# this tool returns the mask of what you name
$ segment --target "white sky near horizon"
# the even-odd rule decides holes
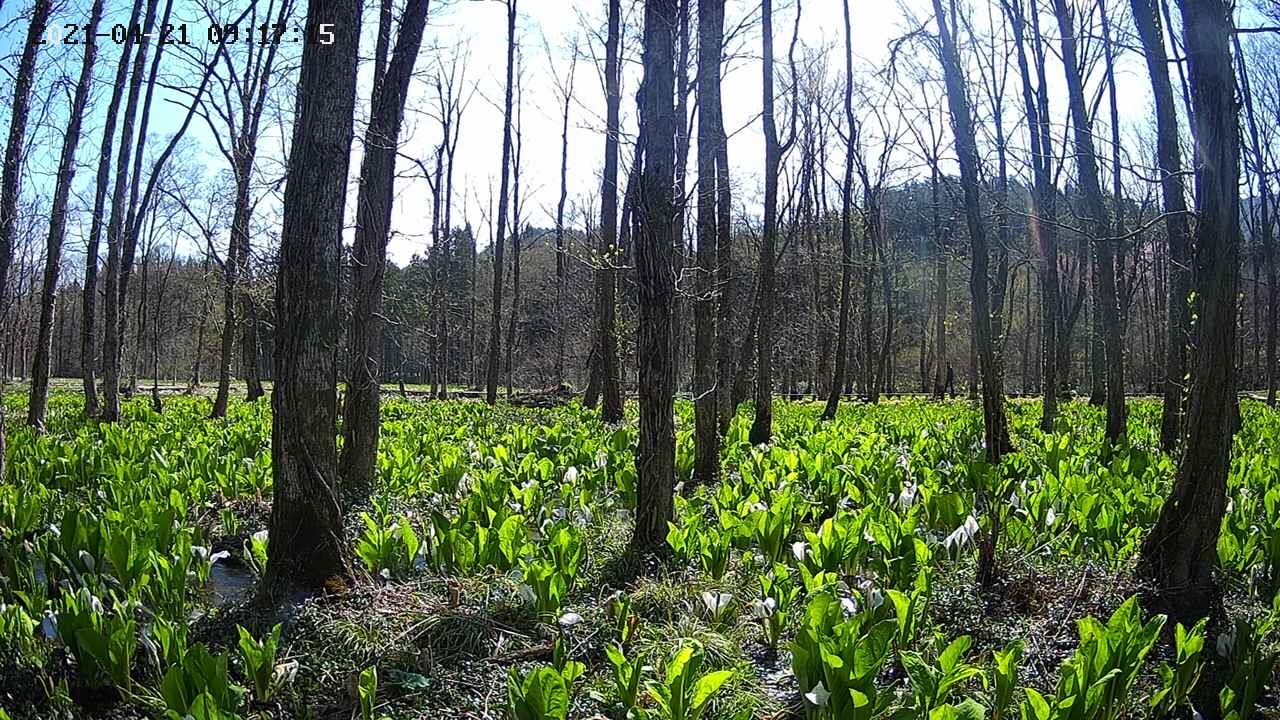
[[[582,227],[581,207],[597,208],[603,151],[604,97],[591,52],[603,59],[604,0],[519,0],[518,31],[523,62],[522,103],[523,136],[522,187],[525,223],[551,228],[559,189],[562,109],[552,74],[567,72],[570,42],[576,35],[582,49],[576,72],[568,158],[568,225]],[[435,105],[427,80],[441,61],[463,53],[464,88],[475,88],[464,119],[455,172],[454,226],[470,221],[482,245],[489,241],[489,193],[497,194],[503,122],[501,105],[506,56],[506,7],[500,0],[434,0],[402,135],[402,153],[432,166],[432,151],[440,139],[439,123],[427,114]],[[758,214],[764,146],[759,119],[761,103],[760,37],[757,25],[728,49],[734,54],[723,81],[724,112],[736,193],[735,216]],[[915,29],[911,15],[933,32],[930,0],[851,0],[855,76],[866,79],[885,63],[891,41]],[[427,250],[431,195],[414,162],[399,162],[390,257],[400,264]],[[1128,152],[1145,156],[1150,116],[1150,91],[1140,56],[1128,50],[1118,68],[1124,146]],[[844,44],[842,0],[804,0],[799,43],[810,50],[830,45],[828,81],[838,83],[843,76]],[[1013,148],[1024,146],[1019,78],[1014,57],[996,59],[1008,73],[1005,97],[1005,128]],[[31,183],[47,195],[60,141],[60,124],[33,145]],[[79,158],[77,201],[89,197],[100,138],[100,118],[87,123]],[[26,23],[12,21],[31,4],[22,0],[5,0],[0,16],[0,57],[15,57]],[[369,67],[362,64],[360,93],[357,99],[357,140],[352,159],[347,225],[353,224],[362,124],[367,115]],[[794,20],[794,0],[776,0],[774,37],[779,73],[783,73]],[[153,157],[182,120],[183,108],[158,100],[151,121]],[[635,90],[639,79],[638,44],[633,40],[628,49],[622,108],[625,132],[635,125]],[[99,83],[93,112],[100,117],[118,50],[107,44],[98,64]],[[204,149],[210,171],[226,167],[206,127],[197,119],[188,134]],[[1059,125],[1065,121],[1062,71],[1051,51],[1049,74],[1054,94],[1052,114]],[[918,174],[918,159],[904,148],[896,154],[894,181],[905,181]],[[728,0],[727,27],[732,27],[750,13],[758,17],[758,0]],[[366,0],[361,58],[370,58],[377,2]],[[832,130],[828,171],[838,178],[844,165],[841,140]],[[866,99],[858,107],[874,157],[876,126]],[[936,74],[936,61],[919,42],[903,49],[918,56],[917,64]],[[642,3],[623,0],[624,12],[634,29],[641,23]],[[987,0],[971,0],[973,22],[983,28],[987,15]],[[128,13],[123,0],[108,3],[108,22],[121,22]],[[280,154],[279,132],[268,129],[263,152]],[[1107,108],[1104,101],[1094,133],[1105,139]],[[11,91],[13,69],[0,78],[6,98]],[[619,161],[623,174],[630,163],[630,147],[624,147]],[[688,186],[693,187],[695,155],[690,151]],[[1052,18],[1044,16],[1045,32],[1056,39]],[[54,14],[54,23],[78,13],[64,9]],[[933,123],[946,126],[946,114],[934,113]],[[1122,8],[1121,22],[1127,27],[1127,3],[1114,3]],[[78,69],[78,47],[66,66]],[[1102,72],[1092,75],[1091,92],[1096,89]],[[587,33],[593,33],[594,50],[587,50]],[[919,124],[920,120],[897,118],[889,120]],[[781,103],[778,117],[785,122],[785,104]],[[779,81],[776,92],[783,93],[787,83]],[[1100,145],[1100,152],[1109,152],[1109,141]],[[975,83],[970,96],[982,93]],[[690,31],[696,36],[696,15]]]

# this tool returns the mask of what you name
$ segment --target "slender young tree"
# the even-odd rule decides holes
[[[492,305],[489,338],[486,383],[486,401],[491,405],[496,404],[501,364],[501,325],[503,300],[504,250],[507,228],[507,204],[509,188],[512,147],[512,115],[514,79],[517,45],[516,34],[517,0],[507,0],[507,55],[502,148],[502,165],[496,224],[496,236],[492,244],[493,272]]]
[[[523,64],[521,55],[517,53],[517,68],[515,78],[515,94],[513,136],[512,189],[512,227],[511,252],[512,304],[508,320],[504,362],[507,400],[511,399],[514,392],[515,351],[522,308],[522,298],[521,273],[523,220],[522,216],[521,177],[523,150],[522,113],[523,103]]]
[[[1158,608],[1186,626],[1221,611],[1221,590],[1213,577],[1217,563],[1217,543],[1226,506],[1227,481],[1238,414],[1235,359],[1237,326],[1236,308],[1239,279],[1240,232],[1238,183],[1240,166],[1239,121],[1231,54],[1232,4],[1221,0],[1181,0],[1184,46],[1192,99],[1191,128],[1197,150],[1194,253],[1195,313],[1198,318],[1190,394],[1187,409],[1187,434],[1174,485],[1141,549],[1138,570],[1154,584]],[[1207,672],[1196,692],[1195,705],[1207,717],[1217,717],[1218,676]]]
[[[1043,432],[1052,432],[1057,414],[1057,367],[1059,328],[1058,226],[1053,216],[1056,205],[1056,191],[1052,178],[1053,153],[1048,128],[1048,118],[1041,115],[1041,107],[1047,108],[1047,91],[1042,87],[1037,89],[1027,57],[1025,31],[1026,18],[1021,0],[1004,0],[1003,7],[1013,35],[1021,81],[1023,102],[1026,114],[1033,175],[1033,188],[1031,194],[1031,220],[1040,249],[1039,266],[1041,293],[1041,369],[1042,411],[1040,427]]]
[[[618,238],[618,149],[620,129],[621,79],[621,0],[609,0],[608,9],[605,74],[606,117],[605,150],[602,176],[600,238],[595,284],[597,335],[595,354],[600,382],[599,387],[602,399],[601,416],[605,422],[615,423],[622,421],[624,410],[620,387],[616,326],[617,262],[619,253]]]
[[[158,0],[147,0],[144,17],[142,38],[133,57],[128,93],[121,125],[120,145],[117,151],[116,172],[113,184],[110,214],[106,231],[108,250],[104,288],[102,361],[103,365],[104,395],[102,418],[109,422],[118,421],[120,414],[120,375],[123,323],[121,283],[123,272],[123,252],[130,229],[128,218],[130,211],[129,197],[139,181],[136,175],[146,140],[145,132],[138,134],[135,149],[135,127],[138,120],[149,46],[148,37],[153,35]],[[150,117],[145,111],[139,115],[144,125]],[[130,161],[131,153],[136,149],[133,165]],[[171,11],[172,3],[166,2],[166,9]]]
[[[847,128],[844,181],[841,190],[841,271],[840,298],[836,356],[832,383],[823,414],[824,419],[834,419],[845,383],[849,351],[848,341],[851,306],[853,262],[852,209],[852,190],[855,169],[856,139],[855,133],[856,119],[853,108],[853,74],[852,43],[849,0],[843,0],[843,15],[845,35],[845,66],[844,109]]]
[[[251,250],[250,223],[253,212],[251,185],[257,159],[261,121],[272,86],[278,43],[261,43],[227,53],[226,71],[214,73],[221,92],[211,94],[202,113],[218,140],[217,145],[231,167],[235,194],[231,228],[223,271],[223,326],[219,358],[219,382],[211,413],[214,418],[225,417],[229,396],[234,351],[239,338],[241,374],[246,383],[247,400],[255,400],[264,394],[258,370],[258,350],[255,303],[247,286]],[[272,0],[266,8],[267,17],[274,15],[274,24],[282,27],[288,22],[293,0],[281,0],[278,9]],[[217,21],[215,11],[207,10],[211,22]],[[257,27],[257,15],[251,15],[250,24]]]
[[[1267,316],[1265,362],[1266,403],[1274,408],[1276,404],[1277,376],[1277,311],[1280,306],[1280,289],[1277,285],[1274,215],[1276,210],[1271,203],[1268,159],[1269,151],[1261,137],[1246,58],[1237,33],[1232,39],[1238,64],[1242,98],[1247,120],[1252,159],[1251,167],[1258,189],[1257,203],[1259,210],[1258,227],[1267,277]]]
[[[285,180],[281,242],[275,302],[278,318],[274,354],[272,442],[273,493],[268,560],[263,587],[264,598],[281,598],[291,586],[317,590],[332,578],[345,579],[351,575],[343,529],[343,511],[338,492],[336,432],[337,406],[336,358],[340,332],[338,295],[341,273],[344,200],[352,139],[361,15],[361,0],[309,0],[305,28],[308,38],[330,37],[331,43],[311,42],[304,44],[288,173]]]
[[[718,432],[723,436],[727,431],[732,417],[736,410],[736,405],[733,401],[733,389],[735,378],[735,359],[733,355],[733,321],[737,296],[734,286],[732,225],[731,220],[732,190],[730,186],[730,177],[727,135],[724,126],[723,112],[721,111],[716,129],[716,151],[715,165],[717,193],[716,246],[717,271],[716,280],[718,288],[717,321],[716,373]]]
[[[51,9],[51,0],[36,0],[32,10],[15,80],[11,108],[10,126],[0,176],[0,319],[6,315],[9,292],[9,276],[14,257],[18,202],[27,126],[29,118],[32,88],[34,83],[38,50],[47,25]],[[0,483],[6,480],[6,424],[2,402],[0,402]],[[3,393],[3,378],[0,376],[0,397]]]
[[[972,250],[970,281],[974,333],[980,370],[987,460],[995,465],[1012,448],[1008,432],[1002,381],[995,356],[991,322],[991,306],[989,290],[989,253],[987,245],[987,227],[979,196],[978,156],[975,132],[960,59],[948,17],[940,0],[933,0],[939,32],[941,55],[948,104],[960,171],[965,214]]]
[[[760,257],[758,297],[760,319],[756,334],[756,366],[755,413],[749,436],[751,444],[768,443],[772,433],[772,365],[776,262],[779,229],[778,182],[782,160],[795,138],[796,102],[792,103],[789,135],[785,141],[779,140],[775,114],[773,24],[772,0],[763,0],[761,7],[763,31],[763,110],[762,117],[765,143],[764,216]],[[789,52],[793,91],[797,86],[794,53],[798,37],[802,3],[796,2],[796,26]]]
[[[96,328],[100,245],[108,191],[111,185],[111,175],[114,141],[136,36],[132,33],[127,33],[117,65],[112,93],[106,112],[96,178],[94,203],[86,252],[82,308],[81,339],[81,359],[86,416],[94,417],[100,412],[95,370],[98,348]],[[134,0],[128,27],[135,27],[142,11],[143,0]]]
[[[724,0],[699,0],[698,15],[697,101],[700,108],[697,120],[697,207],[696,248],[697,274],[695,310],[694,384],[696,452],[694,478],[703,483],[714,482],[720,474],[716,361],[717,332],[715,312],[715,276],[717,260],[716,165],[722,110],[720,87],[720,76],[724,37]]]
[[[86,30],[83,59],[71,105],[68,125],[64,135],[51,209],[41,296],[38,336],[29,397],[27,423],[33,427],[43,430],[47,406],[55,304],[60,273],[61,257],[67,222],[67,207],[76,171],[76,157],[81,137],[82,123],[87,104],[97,50],[96,32],[104,10],[104,0],[94,0]]]
[[[1102,327],[1105,368],[1106,437],[1109,443],[1119,443],[1126,435],[1126,409],[1125,402],[1123,342],[1119,316],[1119,300],[1116,287],[1115,244],[1121,240],[1109,238],[1108,214],[1099,179],[1098,158],[1093,140],[1092,119],[1088,112],[1079,65],[1076,36],[1077,30],[1074,12],[1069,9],[1065,0],[1054,0],[1055,13],[1061,34],[1061,47],[1067,84],[1077,170],[1089,223],[1088,232],[1093,240],[1098,283],[1094,302],[1099,311]]]
[[[636,555],[658,548],[665,539],[673,507],[675,436],[673,411],[674,365],[671,353],[671,309],[674,293],[673,263],[675,210],[674,179],[676,120],[674,102],[674,48],[678,6],[676,0],[647,0],[645,7],[642,99],[640,110],[642,115],[644,160],[638,186],[636,255],[639,304],[638,342],[640,405],[639,440],[637,456],[637,513],[631,548]]]
[[[344,441],[339,468],[344,488],[352,497],[367,498],[372,489],[376,465],[380,420],[380,386],[384,342],[383,291],[399,137],[410,81],[418,55],[430,7],[430,0],[407,0],[391,59],[377,85],[374,111],[365,135],[356,216],[356,229],[352,255],[352,312],[347,343],[349,377],[343,412]]]
[[[558,199],[556,207],[555,228],[556,275],[555,296],[556,322],[556,349],[555,374],[557,386],[562,386],[565,381],[565,351],[568,329],[565,307],[568,250],[565,223],[565,210],[568,194],[568,169],[569,127],[578,52],[576,38],[570,50],[569,66],[565,78],[555,75],[555,82],[562,101],[561,156]]]

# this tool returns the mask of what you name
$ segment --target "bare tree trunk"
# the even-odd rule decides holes
[[[1061,43],[1069,96],[1078,174],[1090,220],[1089,230],[1095,247],[1098,273],[1097,293],[1095,297],[1096,315],[1102,324],[1107,417],[1106,436],[1109,443],[1118,444],[1126,437],[1126,418],[1123,347],[1119,315],[1119,303],[1116,286],[1116,268],[1114,243],[1121,241],[1108,239],[1107,211],[1098,176],[1097,155],[1092,138],[1092,120],[1088,115],[1082,82],[1078,68],[1075,23],[1064,0],[1054,0],[1055,11],[1062,36]]]
[[[120,407],[119,393],[121,350],[121,310],[120,283],[122,260],[122,247],[129,229],[126,222],[126,191],[132,182],[136,184],[138,178],[130,178],[130,155],[134,142],[134,125],[139,103],[147,51],[146,37],[151,33],[154,26],[157,0],[147,0],[144,24],[144,41],[140,44],[134,57],[121,131],[107,232],[108,251],[103,314],[103,351],[104,404],[101,418],[112,423],[119,419]],[[146,138],[139,138],[139,144],[144,143]]]
[[[717,330],[715,312],[715,274],[717,262],[716,165],[721,117],[720,77],[724,28],[724,0],[699,0],[698,81],[699,100],[697,166],[697,276],[695,309],[696,321],[694,384],[696,452],[694,479],[704,483],[715,482],[720,469],[716,364]]]
[[[605,74],[606,114],[606,131],[601,204],[600,243],[596,278],[597,351],[602,399],[601,419],[610,423],[620,422],[623,417],[623,404],[619,384],[616,327],[617,272],[615,266],[618,260],[618,145],[620,128],[621,76],[621,0],[609,0]]]
[[[675,144],[674,181],[676,205],[673,221],[673,276],[677,279],[672,304],[672,328],[673,388],[685,387],[682,381],[684,374],[684,332],[686,312],[685,294],[679,283],[686,265],[692,258],[685,241],[685,230],[687,223],[686,203],[688,158],[691,144],[688,109],[689,89],[690,21],[690,0],[678,0],[677,53],[675,59]]]
[[[507,0],[508,32],[506,79],[504,103],[504,124],[502,146],[502,164],[497,219],[497,233],[491,248],[493,260],[493,285],[486,382],[486,401],[491,405],[496,404],[500,369],[501,318],[503,301],[504,247],[507,228],[507,205],[512,147],[512,134],[511,130],[516,50],[515,26],[517,15],[517,0]]]
[[[1232,5],[1218,0],[1181,0],[1186,54],[1193,99],[1192,129],[1199,161],[1197,172],[1195,256],[1196,310],[1199,319],[1187,419],[1188,432],[1175,483],[1156,524],[1142,545],[1138,571],[1154,582],[1160,609],[1186,626],[1206,616],[1221,617],[1221,591],[1214,579],[1217,541],[1226,504],[1227,479],[1238,410],[1235,361],[1235,308],[1239,277],[1239,123],[1230,47]],[[1223,678],[1209,670],[1196,690],[1195,705],[1207,718],[1218,717],[1216,697]]]
[[[32,87],[34,83],[36,58],[41,39],[45,32],[51,8],[51,0],[37,0],[32,12],[14,86],[10,125],[0,177],[0,319],[6,315],[9,292],[9,275],[14,257],[18,199]],[[3,402],[0,402],[0,483],[6,479],[6,425]],[[0,377],[0,397],[3,392],[3,377]]]
[[[555,306],[556,310],[556,349],[555,374],[557,386],[565,385],[565,351],[568,329],[568,324],[565,309],[565,297],[567,278],[567,240],[565,232],[565,206],[568,194],[567,181],[568,164],[569,124],[577,57],[576,48],[571,58],[567,79],[561,84],[563,99],[561,159],[559,197],[556,208],[555,232],[556,274]]]
[[[1254,159],[1253,172],[1258,187],[1259,227],[1267,276],[1267,315],[1265,368],[1263,375],[1266,386],[1266,402],[1273,407],[1276,403],[1277,368],[1276,363],[1277,337],[1277,314],[1278,296],[1274,228],[1268,176],[1269,170],[1267,165],[1268,151],[1261,140],[1255,113],[1254,97],[1250,84],[1247,67],[1237,34],[1232,37],[1239,68],[1243,101]],[[1258,304],[1255,300],[1255,326],[1257,326]]]
[[[717,191],[716,280],[718,288],[717,321],[717,400],[718,432],[722,435],[726,433],[732,417],[736,412],[736,405],[733,401],[733,391],[735,378],[732,328],[737,294],[733,285],[734,277],[732,262],[731,193],[727,138],[721,113],[716,129],[716,177]]]
[[[949,312],[948,306],[949,294],[947,237],[949,233],[949,228],[943,228],[940,221],[939,204],[939,172],[937,159],[935,155],[930,161],[931,173],[930,182],[932,227],[934,238],[935,281],[937,300],[936,304],[937,308],[934,326],[936,354],[936,366],[934,378],[933,395],[936,400],[942,400],[946,392],[946,375],[950,365],[947,347],[946,322]]]
[[[517,333],[520,321],[521,305],[521,261],[522,227],[520,186],[523,142],[522,125],[522,110],[523,102],[522,89],[523,71],[522,67],[517,70],[516,80],[515,121],[514,126],[513,193],[512,204],[513,212],[512,235],[512,305],[507,330],[505,353],[506,394],[509,401],[513,395],[514,375],[514,352],[518,337]],[[521,62],[518,55],[517,62]]]
[[[1025,17],[1021,0],[1005,1],[1005,9],[1012,27],[1022,82],[1022,94],[1026,113],[1033,165],[1032,215],[1040,252],[1039,264],[1041,295],[1041,384],[1042,400],[1041,431],[1052,432],[1057,414],[1059,318],[1058,236],[1056,220],[1053,216],[1056,206],[1056,192],[1052,178],[1053,156],[1048,129],[1048,119],[1041,111],[1047,109],[1047,89],[1042,85],[1034,91],[1025,45]]]
[[[756,336],[756,366],[755,413],[749,436],[751,444],[769,443],[772,432],[772,412],[773,378],[772,367],[775,285],[778,225],[778,181],[782,157],[794,139],[796,103],[792,103],[791,133],[785,143],[779,141],[775,117],[772,0],[762,0],[763,42],[763,121],[765,142],[764,217],[760,259],[758,297],[760,318]],[[790,55],[794,89],[797,85],[795,81],[794,50],[798,29],[792,41]],[[798,0],[796,9],[798,26],[801,8]]]
[[[852,45],[849,0],[843,0],[843,13],[845,36],[845,67],[844,110],[847,127],[847,137],[844,180],[842,188],[841,231],[841,279],[835,365],[830,391],[824,409],[823,417],[829,420],[835,418],[846,378],[848,358],[848,340],[850,319],[853,264],[852,211],[851,195],[854,178],[854,155],[857,151],[854,129],[856,122],[852,101],[853,88]]]
[[[201,371],[207,322],[211,307],[211,303],[206,297],[202,302],[196,342],[192,363],[188,394],[192,393],[201,386]],[[207,268],[208,264],[207,258],[201,269]],[[207,272],[201,272],[201,278],[207,276]]]
[[[96,179],[95,197],[85,262],[85,275],[83,292],[81,338],[81,360],[85,401],[85,415],[91,417],[97,416],[100,412],[95,375],[95,363],[98,356],[96,331],[99,253],[108,188],[111,182],[112,153],[121,102],[124,96],[135,35],[127,32],[125,42],[117,66],[114,85],[106,113]],[[134,0],[128,27],[136,26],[142,9],[142,0]]]
[[[377,103],[365,137],[358,196],[355,240],[352,251],[352,314],[348,338],[348,383],[343,411],[344,442],[339,467],[343,488],[351,496],[364,499],[371,493],[375,474],[380,422],[380,386],[384,340],[383,291],[388,240],[400,130],[411,77],[418,54],[430,6],[430,0],[409,0],[402,18],[393,54],[379,85]]]
[[[28,424],[43,431],[47,405],[54,312],[66,224],[66,214],[69,197],[76,170],[76,156],[79,144],[83,117],[88,98],[96,54],[96,31],[103,12],[104,0],[94,0],[86,33],[85,52],[68,119],[69,124],[64,135],[54,196],[52,201],[40,306],[39,332],[33,366],[27,420]]]
[[[274,357],[272,452],[274,478],[269,553],[262,594],[264,598],[282,598],[290,587],[319,589],[332,579],[345,580],[351,576],[344,535],[342,506],[339,500],[336,445],[337,385],[336,359],[340,329],[338,302],[342,257],[343,206],[352,138],[361,13],[359,0],[309,0],[305,30],[314,37],[323,23],[336,41],[330,44],[308,43],[303,46],[297,108],[284,194],[284,213],[275,301],[278,317]]]
[[[637,512],[631,547],[636,555],[660,547],[666,537],[667,525],[672,516],[675,441],[673,412],[674,368],[671,356],[671,305],[674,293],[672,273],[676,200],[674,193],[675,140],[674,83],[674,36],[677,8],[676,0],[649,0],[645,3],[643,103],[645,160],[639,186],[636,254],[640,312],[638,338],[640,410],[640,427],[637,457]]]
[[[987,229],[979,198],[978,158],[975,134],[965,89],[960,60],[941,0],[933,0],[939,28],[947,97],[956,145],[964,196],[966,218],[972,247],[970,286],[973,308],[973,335],[982,377],[981,391],[983,400],[986,453],[989,463],[998,463],[1002,455],[1012,451],[1004,407],[1003,386],[994,352],[991,323],[991,308],[989,296]]]

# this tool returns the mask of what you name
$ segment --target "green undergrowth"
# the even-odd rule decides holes
[[[1209,660],[1227,672],[1218,708],[1238,720],[1275,714],[1280,527],[1280,415],[1256,403],[1243,404],[1217,564],[1227,617],[1215,627],[1178,628],[1140,610],[1144,589],[1132,573],[1139,545],[1158,515],[1176,466],[1158,447],[1159,404],[1132,402],[1128,445],[1103,450],[1101,409],[1069,402],[1053,434],[1040,433],[1038,402],[1011,403],[1010,428],[1018,451],[994,467],[983,460],[980,410],[966,403],[910,400],[845,405],[834,422],[820,421],[821,406],[803,402],[777,403],[773,444],[748,443],[749,407],[734,419],[725,438],[720,482],[694,486],[691,405],[678,403],[676,512],[662,553],[634,558],[627,548],[635,507],[634,422],[609,427],[579,405],[537,411],[469,402],[385,402],[376,497],[346,515],[356,586],[265,610],[252,602],[269,544],[271,475],[269,403],[233,403],[227,420],[209,421],[206,398],[170,398],[159,415],[143,399],[127,403],[121,424],[85,422],[77,396],[54,394],[47,434],[10,426],[10,475],[0,489],[0,704],[13,718],[512,718],[526,720],[597,717],[672,720],[771,718],[1104,720],[1190,714],[1193,690]],[[975,548],[997,517],[1002,527],[996,583],[978,587]],[[22,417],[23,398],[5,397],[9,418]]]

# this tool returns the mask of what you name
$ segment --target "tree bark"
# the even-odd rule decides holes
[[[698,104],[700,109],[697,122],[697,275],[695,308],[696,322],[694,383],[696,452],[694,479],[709,484],[718,478],[720,465],[719,450],[716,356],[717,332],[714,301],[716,296],[715,275],[717,262],[716,167],[721,119],[720,77],[724,28],[724,0],[698,0]]]
[[[102,419],[111,422],[118,421],[120,413],[120,401],[119,397],[122,323],[120,282],[122,275],[122,250],[130,229],[126,220],[128,213],[126,191],[139,180],[134,176],[131,180],[130,151],[134,149],[134,129],[147,55],[148,43],[145,38],[153,32],[157,0],[147,0],[144,22],[143,39],[134,55],[120,138],[107,232],[108,251],[103,312],[103,360],[104,404],[102,410]],[[146,137],[139,137],[138,144],[144,144]]]
[[[618,236],[618,144],[620,128],[621,78],[621,0],[609,0],[605,74],[606,116],[605,152],[602,183],[600,241],[595,291],[597,323],[597,358],[602,400],[601,416],[605,422],[615,423],[623,420],[623,405],[619,382],[616,327],[617,262],[619,257]]]
[[[1254,96],[1250,84],[1247,67],[1237,34],[1232,38],[1239,67],[1243,105],[1246,111],[1247,123],[1254,158],[1253,171],[1258,188],[1259,220],[1259,231],[1267,277],[1267,318],[1264,381],[1266,385],[1266,403],[1274,408],[1276,402],[1277,369],[1276,362],[1277,340],[1277,307],[1280,302],[1278,295],[1275,243],[1274,209],[1271,204],[1267,165],[1268,151],[1261,140],[1255,110]],[[1259,324],[1257,320],[1258,304],[1255,300],[1255,327]]]
[[[571,59],[567,80],[562,87],[563,97],[561,161],[559,183],[559,194],[556,210],[555,231],[556,277],[555,302],[557,331],[556,344],[555,376],[558,387],[565,384],[565,353],[568,325],[565,309],[565,296],[567,280],[567,240],[565,230],[565,209],[568,193],[567,183],[568,163],[569,126],[573,86],[576,68],[576,51]]]
[[[852,40],[850,19],[849,0],[843,0],[843,13],[845,36],[845,64],[846,76],[844,92],[844,105],[845,119],[848,126],[847,134],[844,181],[842,186],[841,233],[841,275],[835,365],[830,391],[824,409],[823,418],[829,420],[835,418],[846,378],[848,358],[848,341],[851,301],[853,264],[852,207],[851,201],[856,145],[854,133],[855,119],[852,102],[853,84]]]
[[[76,170],[76,156],[79,145],[83,118],[88,99],[97,48],[96,37],[97,28],[103,13],[104,0],[94,0],[86,30],[86,39],[82,65],[72,102],[68,125],[64,135],[55,190],[51,206],[41,298],[38,336],[33,367],[27,419],[27,423],[38,430],[43,430],[47,406],[55,303],[60,272],[61,256],[67,221],[67,206]]]
[[[36,61],[40,42],[45,32],[51,9],[51,0],[35,0],[14,85],[10,125],[0,177],[0,319],[6,315],[9,292],[9,275],[14,256],[18,200],[32,88],[35,80]],[[5,481],[7,445],[5,412],[0,401],[0,483]],[[3,378],[0,378],[0,397],[3,392]]]
[[[343,412],[344,441],[339,467],[343,488],[349,496],[364,499],[371,493],[375,476],[380,423],[380,386],[384,343],[383,290],[399,137],[407,95],[429,11],[430,0],[409,0],[405,8],[392,56],[380,81],[375,109],[365,136],[357,204],[356,230],[352,254],[352,315],[348,337],[348,381]]]
[[[637,455],[637,513],[631,548],[636,555],[662,546],[672,514],[675,440],[673,411],[674,369],[671,354],[671,306],[674,294],[672,269],[674,245],[674,222],[677,200],[674,196],[675,134],[674,87],[674,31],[676,27],[677,3],[673,0],[648,0],[645,4],[643,82],[641,112],[643,116],[645,157],[638,190],[636,259],[639,302],[639,324],[638,339],[640,404],[639,443]]]
[[[523,141],[522,126],[522,110],[523,104],[522,85],[523,73],[522,68],[516,74],[516,88],[513,157],[512,173],[513,177],[512,207],[513,211],[512,236],[512,305],[508,322],[505,352],[505,372],[507,400],[511,399],[514,392],[514,356],[521,311],[521,268],[522,228],[523,224],[520,188]]]
[[[502,144],[502,164],[497,219],[497,233],[491,248],[493,261],[493,284],[486,381],[486,401],[491,405],[496,404],[500,370],[501,325],[503,298],[504,250],[507,228],[507,205],[512,147],[512,133],[511,129],[516,48],[515,26],[517,15],[517,0],[507,0],[508,39],[504,104],[504,124]]]
[[[782,157],[793,139],[793,135],[784,143],[779,141],[775,116],[773,29],[772,0],[763,0],[761,9],[763,29],[763,111],[762,116],[765,141],[764,216],[760,259],[758,297],[760,318],[756,335],[756,364],[755,413],[749,436],[751,444],[769,443],[772,432],[772,389],[773,382],[772,363],[776,265],[778,226],[778,181]],[[798,84],[794,82],[795,69],[794,60],[795,36],[791,48],[793,88]],[[796,104],[792,103],[792,131],[794,127]],[[797,36],[801,6],[797,0]]]
[[[340,329],[338,302],[342,257],[343,208],[352,137],[361,14],[360,0],[309,0],[305,29],[308,37],[318,37],[322,24],[334,43],[304,43],[289,166],[284,193],[284,211],[275,302],[278,316],[274,358],[272,453],[274,480],[268,561],[263,586],[263,598],[281,598],[291,586],[317,590],[333,577],[343,581],[350,576],[338,489],[336,440],[337,388],[336,358]]]
[[[733,388],[735,379],[732,329],[737,294],[734,286],[732,229],[731,224],[731,189],[727,137],[721,112],[716,129],[716,179],[717,191],[716,280],[718,288],[717,321],[717,400],[718,432],[723,436],[727,431],[731,419],[736,412],[736,405],[733,401]]]
[[[1195,256],[1195,294],[1198,332],[1187,413],[1187,435],[1174,486],[1140,552],[1139,571],[1154,583],[1160,608],[1185,626],[1221,611],[1221,593],[1213,577],[1222,518],[1225,511],[1227,480],[1238,410],[1235,359],[1237,289],[1239,284],[1239,122],[1230,46],[1232,5],[1221,0],[1181,0],[1184,39],[1193,105],[1192,130],[1197,150]],[[1216,673],[1206,673],[1196,694],[1196,707],[1209,718],[1218,716]]]
[[[86,254],[82,309],[81,342],[81,359],[86,416],[93,417],[98,415],[100,410],[95,373],[95,363],[98,355],[96,330],[98,285],[98,260],[108,188],[111,180],[112,153],[120,107],[124,95],[135,37],[134,33],[126,33],[125,42],[117,66],[112,93],[107,109],[97,171],[95,197]],[[142,0],[134,0],[128,27],[134,27],[142,10]]]
[[[1039,266],[1041,294],[1041,377],[1042,410],[1040,427],[1043,432],[1052,432],[1057,414],[1059,318],[1058,235],[1056,220],[1053,216],[1056,208],[1056,190],[1052,178],[1053,155],[1047,117],[1040,112],[1048,106],[1047,89],[1042,86],[1034,90],[1025,45],[1025,14],[1020,0],[1009,0],[1004,4],[1013,32],[1022,84],[1022,95],[1027,118],[1033,169],[1033,189],[1031,193],[1031,219],[1040,250]]]
[[[1110,444],[1121,443],[1126,436],[1126,410],[1125,401],[1123,343],[1119,317],[1119,304],[1116,286],[1115,245],[1120,239],[1109,239],[1108,215],[1099,180],[1097,158],[1092,135],[1092,120],[1088,115],[1077,55],[1075,22],[1065,0],[1053,0],[1061,35],[1061,44],[1067,83],[1078,175],[1090,220],[1089,229],[1095,249],[1098,274],[1097,292],[1094,299],[1103,332],[1106,407],[1107,415],[1105,437]]]
[[[978,156],[975,135],[959,56],[941,0],[933,0],[938,25],[946,92],[960,170],[966,218],[972,249],[970,287],[973,309],[973,337],[982,377],[981,390],[984,414],[984,434],[987,461],[995,465],[1005,453],[1012,451],[1006,419],[1002,381],[994,353],[989,292],[987,230],[979,198]]]

